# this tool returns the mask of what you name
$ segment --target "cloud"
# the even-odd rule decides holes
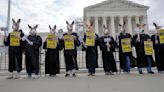
[[[139,3],[145,5],[150,6],[149,10],[148,11],[148,17],[149,27],[150,31],[152,29],[154,29],[154,27],[152,23],[155,22],[159,24],[159,25],[163,25],[164,27],[164,12],[163,14],[164,5],[163,7],[164,0],[157,0],[159,1],[155,0],[131,0],[137,3]]]
[[[25,33],[28,33],[29,28],[28,30],[27,24],[33,25],[38,24],[39,24],[38,32],[49,32],[48,25],[52,25],[57,24],[57,28],[65,28],[66,26],[65,22],[66,20],[71,21],[75,19],[77,17],[83,17],[83,8],[87,6],[93,5],[101,2],[105,0],[31,0],[12,0],[11,13],[11,18],[15,18],[16,19],[21,18],[22,20],[21,27]],[[149,24],[151,29],[153,28],[152,25],[153,20],[161,25],[164,25],[164,20],[163,5],[162,5],[164,2],[163,0],[157,0],[159,1],[153,0],[130,0],[132,1],[141,4],[145,5],[150,6],[150,9],[148,11]],[[7,6],[7,1],[9,0],[0,0],[0,26],[5,26],[6,22]]]
[[[5,23],[7,19],[6,15],[7,17],[7,0],[0,0],[0,26],[6,26],[6,23]]]

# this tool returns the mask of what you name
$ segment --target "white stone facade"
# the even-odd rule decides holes
[[[131,2],[133,1],[121,0],[108,0],[101,3],[96,4],[88,7],[84,8],[84,20],[86,25],[89,21],[95,22],[94,23],[95,32],[99,34],[99,35],[103,35],[103,24],[109,27],[111,35],[115,38],[117,32],[118,33],[119,33],[119,29],[118,25],[121,24],[123,24],[123,22],[126,22],[126,31],[130,33],[130,34],[134,34],[135,32],[137,22],[138,23],[142,23],[146,24],[145,28],[145,32],[148,32],[148,25],[147,14],[147,10],[150,8],[147,6],[142,5],[135,3]]]

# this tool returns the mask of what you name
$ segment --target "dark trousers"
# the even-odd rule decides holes
[[[95,67],[89,67],[88,70],[89,73],[95,73]]]

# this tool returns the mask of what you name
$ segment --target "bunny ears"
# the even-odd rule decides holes
[[[147,25],[145,24],[137,24],[136,23],[137,27],[142,27],[142,28]]]
[[[124,27],[126,24],[126,22],[124,22],[122,26],[122,24],[119,24],[120,27]]]
[[[18,19],[17,22],[13,19],[12,18],[12,22],[15,24],[22,22],[21,21],[21,19]]]
[[[49,29],[56,29],[57,26],[55,24],[53,28],[49,25]]]
[[[104,29],[109,29],[104,23],[103,26]]]
[[[86,24],[87,27],[92,26],[93,26],[94,22],[88,22],[90,23]]]
[[[162,26],[158,26],[154,21],[153,24],[154,25],[156,29],[160,29],[161,27]]]
[[[66,20],[66,24],[69,25],[74,25],[74,21],[73,20],[71,24],[67,21]]]
[[[37,24],[34,26],[33,27],[28,24],[28,26],[30,29],[34,29],[32,28],[37,29],[39,24]]]

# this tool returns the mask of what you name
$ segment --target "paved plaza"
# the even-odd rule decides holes
[[[80,73],[76,76],[78,77],[70,77],[66,78],[65,79],[64,74],[57,75],[59,76],[53,78],[45,77],[42,74],[41,78],[37,79],[24,79],[26,75],[22,75],[22,79],[15,79],[7,80],[6,77],[8,76],[0,76],[0,92],[164,92],[164,74],[158,74],[158,73],[151,75],[152,74],[148,74],[138,75],[140,74],[133,72],[135,73],[127,74],[118,74],[106,76],[105,77],[104,73],[97,73],[96,76],[87,76],[87,74],[85,73]]]

